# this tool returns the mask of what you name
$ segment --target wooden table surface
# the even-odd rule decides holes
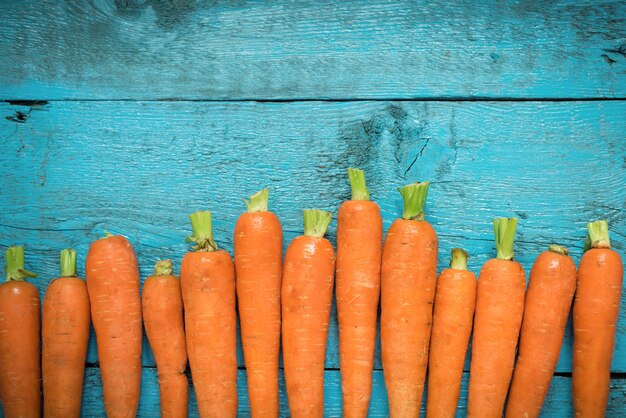
[[[586,221],[607,218],[614,248],[626,257],[626,4],[622,1],[483,1],[346,1],[329,4],[317,1],[95,1],[1,1],[0,36],[0,251],[13,244],[26,244],[27,267],[41,275],[33,281],[42,292],[58,272],[58,251],[69,246],[77,249],[81,276],[88,244],[106,231],[126,235],[135,247],[144,279],[158,258],[173,258],[176,268],[188,247],[183,238],[191,232],[187,214],[202,209],[213,210],[217,245],[231,252],[233,226],[244,207],[241,198],[269,185],[271,208],[280,217],[285,230],[285,246],[302,231],[301,209],[314,207],[334,211],[350,195],[345,169],[351,165],[365,169],[373,199],[381,205],[385,230],[401,213],[402,201],[395,187],[418,180],[432,181],[426,215],[440,237],[439,268],[447,266],[451,247],[462,246],[470,252],[469,267],[476,272],[494,253],[491,220],[495,216],[519,217],[515,256],[529,272],[534,258],[552,242],[568,246],[577,264],[581,257]],[[571,323],[542,417],[572,417],[571,389]],[[626,416],[626,316],[623,299],[615,354],[608,417]],[[341,416],[336,314],[332,313],[326,364],[326,416]],[[95,339],[90,340],[83,409],[84,416],[104,416]],[[145,339],[140,417],[159,417],[157,376],[152,354]],[[370,417],[386,416],[387,402],[378,350]],[[240,416],[248,416],[245,370],[239,347]],[[465,416],[467,372],[457,416]],[[284,384],[281,380],[282,416],[288,416]],[[334,244],[336,221],[332,221],[328,236]],[[198,416],[193,394],[189,416]]]

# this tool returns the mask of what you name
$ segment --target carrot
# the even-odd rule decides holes
[[[180,280],[172,274],[172,260],[159,260],[155,266],[154,275],[147,278],[143,287],[142,304],[146,333],[154,354],[157,367],[160,397],[161,416],[165,418],[176,417],[187,417],[188,411],[188,383],[185,371],[187,364],[187,351],[184,328],[183,307]]]
[[[467,270],[467,263],[468,253],[461,249],[455,247],[452,251],[452,260],[449,268],[442,271],[439,277],[436,290],[429,360],[427,407],[426,412],[427,418],[455,417],[461,387],[461,382],[466,354],[471,333],[476,299],[476,277],[472,272]]]
[[[574,409],[576,417],[604,417],[608,400],[610,381],[610,370],[614,349],[623,277],[623,265],[619,254],[611,249],[607,221],[602,220],[588,223],[588,249],[584,254],[579,264],[577,288],[573,310],[574,345],[573,350],[573,371],[572,375]]]
[[[520,337],[519,353],[513,376],[506,409],[506,417],[520,417],[525,418],[538,417],[546,396],[559,357],[573,296],[576,288],[576,268],[565,247],[550,245],[549,249],[538,256],[531,269]]]
[[[404,211],[401,218],[394,221],[388,231],[383,250],[381,276],[381,339],[382,359],[385,382],[388,394],[390,417],[418,417],[421,406],[427,365],[437,274],[437,257],[438,247],[437,236],[431,225],[425,220],[424,207],[428,191],[429,182],[421,182],[408,185],[398,189],[404,200]]]
[[[194,250],[184,255],[180,271],[183,302],[185,313],[185,328],[189,361],[200,417],[237,417],[237,385],[235,282],[234,265],[230,255],[226,251],[218,249],[213,237],[211,218],[211,211],[201,211],[190,215],[191,222],[194,234],[187,239],[195,243]]]
[[[304,235],[295,238],[288,247],[285,260],[282,288],[283,344],[284,371],[291,418],[320,418],[324,416],[324,366],[327,336],[331,308],[335,257],[332,245],[323,237],[332,216],[330,212],[315,210],[304,210]]]
[[[42,317],[42,362],[44,405],[44,416],[48,418],[80,417],[84,375],[90,327],[90,303],[85,281],[76,276],[76,250],[66,249],[60,253],[61,276],[50,283],[44,297]]]
[[[103,389],[105,410],[108,418],[135,417],[138,406],[141,382],[142,320],[139,273],[135,253],[127,239],[121,236],[108,236],[92,243],[87,254],[85,271],[93,324],[95,330]]]
[[[493,220],[497,253],[497,257],[486,262],[480,272],[478,281],[469,387],[468,417],[478,417],[482,418],[501,417],[513,370],[515,355],[523,314],[526,283],[524,270],[520,264],[513,260],[513,245],[517,218],[502,218]]]
[[[38,276],[24,269],[24,248],[20,246],[11,246],[6,253],[6,281],[0,285],[0,399],[5,418],[32,418],[41,416],[40,328],[40,300],[37,288],[24,280],[28,278],[33,278]]]
[[[348,173],[352,189],[352,199],[341,204],[338,214],[336,276],[336,290],[339,331],[340,366],[342,384],[343,418],[366,417],[368,412],[372,388],[372,380],[378,307],[380,292],[380,277],[382,246],[382,220],[379,207],[376,203],[370,201],[363,170],[349,168]]]
[[[282,228],[277,216],[268,210],[268,189],[266,188],[251,196],[249,202],[244,200],[248,211],[240,216],[235,226],[234,235],[234,255],[236,271],[236,286],[242,343],[247,377],[249,398],[252,417],[278,417],[279,411],[278,382],[278,367],[280,344],[281,312],[282,242]]]

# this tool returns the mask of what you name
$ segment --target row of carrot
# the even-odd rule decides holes
[[[538,417],[559,356],[566,323],[575,290],[573,396],[577,416],[605,416],[623,272],[620,256],[610,248],[606,221],[589,223],[590,250],[582,257],[578,271],[565,248],[553,245],[535,261],[526,292],[525,271],[512,257],[516,218],[494,220],[497,257],[484,264],[478,279],[466,268],[467,253],[460,249],[453,250],[451,266],[437,277],[437,235],[423,214],[429,183],[414,183],[399,189],[404,199],[404,213],[390,227],[383,246],[382,221],[378,205],[370,200],[362,170],[348,169],[353,198],[340,206],[337,225],[337,255],[329,241],[323,238],[332,213],[314,210],[304,210],[304,234],[291,242],[282,260],[282,229],[278,218],[268,210],[267,188],[251,197],[234,230],[234,263],[227,251],[219,250],[213,238],[210,211],[191,214],[193,250],[184,255],[179,278],[173,276],[171,260],[158,261],[154,275],[146,279],[141,297],[136,256],[129,242],[121,236],[109,236],[92,243],[85,262],[86,282],[76,278],[76,254],[72,249],[61,252],[61,277],[51,282],[43,302],[40,363],[39,295],[36,288],[23,279],[36,276],[24,269],[24,247],[11,247],[7,252],[7,280],[0,288],[0,395],[5,417],[35,417],[40,415],[40,378],[43,373],[44,415],[48,417],[80,417],[82,386],[90,322],[96,333],[107,417],[133,417],[136,413],[140,392],[142,320],[157,363],[163,417],[187,417],[187,382],[184,372],[189,361],[200,417],[235,417],[237,412],[236,308],[239,314],[252,417],[278,417],[278,362],[281,343],[291,417],[323,417],[323,374],[333,286],[337,301],[343,416],[366,417],[370,402],[378,305],[380,301],[382,358],[391,417],[418,417],[428,367],[427,417],[453,417],[456,411],[466,350],[473,330],[468,417],[501,417],[507,396],[506,417]],[[519,356],[514,367],[519,338]]]

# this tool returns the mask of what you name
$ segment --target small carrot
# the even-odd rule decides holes
[[[607,220],[588,223],[588,249],[584,254],[579,264],[577,288],[573,310],[573,328],[574,334],[572,382],[575,416],[587,418],[604,417],[608,400],[610,384],[610,370],[615,344],[617,319],[618,319],[623,277],[623,265],[620,255],[611,249]]]
[[[426,412],[427,418],[443,418],[455,416],[460,393],[464,364],[472,328],[476,297],[476,277],[472,272],[467,270],[468,253],[459,248],[453,248],[452,253],[452,260],[449,268],[442,271],[439,277],[436,290],[429,360],[427,407]]]
[[[513,244],[517,222],[516,218],[493,219],[497,253],[497,257],[486,262],[480,272],[478,280],[469,386],[468,417],[492,418],[501,417],[513,370],[515,355],[523,314],[526,284],[524,271],[521,265],[513,259]]]
[[[230,255],[226,251],[218,249],[213,237],[211,211],[201,211],[190,215],[191,222],[194,234],[187,239],[195,243],[194,250],[185,254],[183,258],[180,272],[183,303],[185,314],[185,328],[188,354],[193,384],[196,395],[200,417],[236,417],[238,404],[236,383],[237,377],[235,291],[234,265]]]
[[[538,256],[531,269],[528,290],[526,295],[522,326],[520,335],[519,352],[508,397],[505,416],[525,418],[538,417],[548,391],[560,353],[573,296],[576,288],[576,268],[565,247],[550,245],[549,249]]]
[[[76,276],[76,250],[66,249],[60,253],[61,276],[50,283],[44,296],[42,318],[42,364],[44,403],[44,417],[49,418],[57,417],[62,418],[80,417],[84,375],[90,327],[90,304],[86,282]]]
[[[172,274],[172,260],[159,260],[155,266],[154,274],[146,279],[143,286],[142,305],[146,333],[154,355],[157,367],[160,397],[161,416],[165,418],[188,417],[188,383],[185,371],[187,364],[187,350],[184,330],[183,305],[180,282],[179,278]]]
[[[276,215],[268,210],[268,189],[266,188],[251,196],[249,202],[244,200],[248,211],[240,216],[235,226],[234,235],[234,256],[236,272],[236,285],[242,344],[246,369],[251,414],[253,418],[278,417],[279,411],[278,380],[278,368],[280,345],[281,313],[282,239],[282,227]]]
[[[382,255],[381,284],[381,339],[382,359],[385,382],[388,394],[390,418],[417,417],[421,407],[428,357],[437,274],[437,263],[438,243],[437,236],[432,226],[425,219],[424,208],[429,186],[428,182],[408,184],[398,189],[404,200],[404,211],[401,218],[394,221],[387,234]]]
[[[323,237],[332,216],[330,212],[315,210],[304,210],[304,235],[295,238],[287,249],[285,260],[282,288],[282,310],[283,352],[284,370],[291,417],[320,418],[324,416],[324,366],[327,336],[331,308],[335,257],[332,245]]]
[[[6,253],[6,281],[0,285],[0,399],[5,417],[33,418],[41,416],[41,389],[40,350],[40,300],[37,288],[24,280],[28,278],[33,278],[38,276],[24,269],[24,248],[20,246],[11,246]]]
[[[91,243],[86,259],[86,281],[91,307],[91,315],[96,336],[104,399],[104,406],[108,418],[124,418],[136,416],[141,385],[142,319],[139,274],[135,252],[127,239],[121,236],[108,236]]]

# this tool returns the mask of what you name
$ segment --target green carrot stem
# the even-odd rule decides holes
[[[365,175],[363,170],[358,169],[354,168],[348,168],[348,175],[352,191],[352,195],[351,200],[370,200],[370,195],[366,185]]]
[[[452,248],[452,255],[450,265],[450,269],[463,270],[467,270],[467,259],[469,258],[469,254],[464,250],[460,248]]]
[[[195,251],[217,251],[217,246],[213,237],[211,211],[199,211],[189,215],[189,217],[192,225],[193,235],[187,237],[187,241],[195,243],[196,245],[192,247]]]
[[[6,252],[6,265],[5,269],[6,275],[6,281],[25,281],[26,278],[34,278],[38,275],[29,271],[24,268],[24,246],[10,246]]]
[[[609,234],[608,222],[605,220],[598,220],[587,224],[588,236],[589,243],[591,248],[600,248],[611,249]]]
[[[548,249],[549,251],[564,255],[568,255],[569,254],[569,250],[566,247],[555,244],[551,244]]]
[[[402,215],[402,219],[423,221],[425,217],[424,209],[428,192],[429,182],[425,181],[426,182],[418,182],[406,185],[398,189],[404,200],[404,210]]]
[[[155,263],[154,276],[168,276],[172,275],[173,265],[172,261],[168,259],[164,260],[160,260]]]
[[[317,237],[323,237],[332,218],[332,213],[330,212],[319,210],[308,210],[303,210],[304,226],[304,235],[308,236]]]
[[[512,260],[514,254],[513,247],[515,232],[516,232],[517,218],[494,218],[494,232],[496,244],[497,256],[498,259],[507,260]]]
[[[61,277],[76,277],[77,272],[76,267],[76,250],[69,248],[61,251],[60,255]]]
[[[268,201],[269,189],[265,188],[250,196],[249,200],[243,199],[245,203],[248,212],[260,212],[268,210]]]

